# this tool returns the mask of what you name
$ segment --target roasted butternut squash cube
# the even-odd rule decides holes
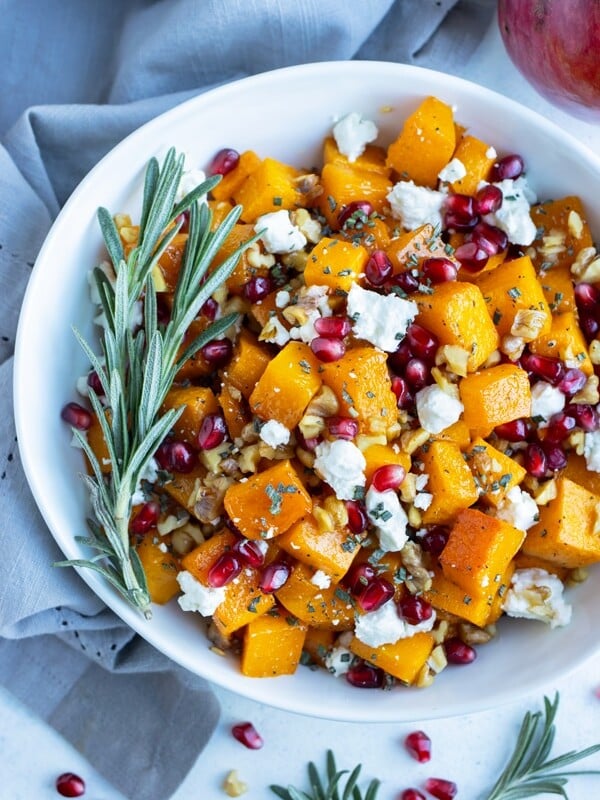
[[[232,484],[225,493],[224,506],[229,516],[243,535],[251,539],[268,539],[278,535],[289,529],[293,523],[310,512],[312,508],[312,501],[297,473],[288,459],[277,462],[267,469],[249,477],[247,481]]]
[[[204,357],[201,350],[198,350],[182,364],[176,376],[176,381],[179,383],[196,380],[207,376],[214,372],[214,368]],[[210,320],[204,315],[193,320],[185,333],[183,342],[178,353],[178,358],[181,359],[185,351],[195,340],[199,336],[210,326]]]
[[[249,258],[249,248],[246,248],[241,254],[233,271],[226,281],[226,285],[230,294],[241,295],[246,284],[254,277],[258,276],[265,277],[268,273],[268,266],[255,266]],[[255,234],[253,225],[238,223],[232,229],[214,258],[211,267],[212,271],[228,258],[240,247],[247,243]]]
[[[434,496],[430,506],[422,512],[423,524],[439,524],[451,522],[460,511],[474,504],[478,498],[478,491],[472,474],[458,446],[450,441],[437,440],[432,442],[422,452],[419,457],[423,464],[424,471],[429,477],[425,490]]]
[[[260,165],[261,160],[255,152],[251,151],[245,151],[240,154],[238,164],[230,172],[223,176],[219,183],[214,187],[211,193],[214,200],[231,200],[238,191],[245,180]]]
[[[540,508],[540,518],[538,523],[528,530],[523,549],[524,553],[544,559],[568,568],[575,568],[584,566],[600,561],[600,497],[565,477],[561,477],[556,480],[557,496],[546,505]]]
[[[195,504],[199,487],[207,472],[206,468],[198,463],[190,473],[174,473],[171,479],[164,484],[162,488],[169,495],[192,515],[196,516]]]
[[[495,151],[484,142],[474,136],[466,134],[462,137],[458,143],[453,156],[462,162],[466,170],[466,176],[451,183],[452,192],[470,195],[475,195],[481,182],[487,179],[491,167],[495,160]]]
[[[112,469],[109,451],[102,430],[99,420],[93,412],[91,425],[87,432],[87,442],[95,456],[98,463],[103,474],[109,474]],[[110,413],[107,409],[105,413],[108,420],[110,421]],[[86,458],[89,473],[91,473],[91,466]]]
[[[580,368],[588,377],[593,374],[594,368],[589,356],[587,345],[574,313],[570,312],[553,315],[550,332],[540,336],[529,345],[531,351],[537,354],[562,359],[568,366]]]
[[[208,206],[212,214],[211,221],[211,230],[214,231],[219,227],[233,208],[232,203],[228,200],[208,200]]]
[[[150,531],[142,540],[136,549],[145,573],[149,594],[152,602],[159,604],[165,604],[179,593],[180,589],[177,580],[178,567],[177,560],[171,552],[162,553],[158,541],[154,542],[155,538]]]
[[[435,643],[433,636],[429,633],[419,632],[408,638],[401,639],[394,643],[372,647],[365,644],[355,637],[350,641],[349,648],[354,654],[377,667],[382,669],[404,683],[409,685],[414,683],[430,655]]]
[[[343,577],[348,570],[357,552],[358,546],[354,539],[346,528],[330,530],[321,530],[314,517],[310,514],[294,523],[289,530],[279,536],[277,540],[277,545],[298,560],[317,570],[322,570],[336,583]]]
[[[576,454],[574,451],[569,451],[567,459],[567,464],[563,471],[560,473],[561,477],[567,478],[594,494],[600,496],[600,473],[588,470],[586,461],[584,457]]]
[[[293,568],[289,578],[286,582],[275,594],[278,601],[283,606],[292,614],[312,627],[340,632],[352,629],[354,622],[354,604],[350,595],[340,587],[333,585],[325,589],[321,589],[311,581],[315,570],[299,561]]]
[[[520,464],[478,436],[466,452],[467,463],[481,492],[481,500],[487,504],[496,507],[503,501],[510,489],[520,484],[526,474],[525,468]]]
[[[304,272],[304,279],[307,286],[314,285],[320,285],[348,292],[354,283],[358,282],[368,259],[368,252],[363,246],[327,237],[323,237],[315,246],[308,257]]]
[[[153,270],[153,276],[155,288],[157,292],[173,292],[176,287],[183,257],[188,237],[188,233],[179,233],[174,238],[162,254]]]
[[[350,162],[348,158],[339,151],[335,139],[331,136],[325,138],[323,148],[323,164],[334,163],[367,171],[379,173],[389,178],[390,169],[386,165],[386,152],[384,148],[373,144],[367,144],[363,153],[357,157],[354,161]]]
[[[434,567],[431,588],[423,592],[423,597],[437,610],[452,614],[479,627],[489,624],[496,598],[503,598],[510,585],[510,580],[514,567],[510,565],[507,571],[498,581],[494,580],[487,593],[475,596],[468,593],[460,586],[447,579],[439,567]]]
[[[184,408],[173,429],[176,438],[181,439],[191,444],[195,444],[201,426],[206,416],[216,412],[219,406],[213,392],[210,388],[197,386],[181,387],[176,386],[169,390],[161,408],[163,414],[170,409]]]
[[[375,471],[381,467],[389,465],[399,465],[403,467],[407,473],[411,470],[411,460],[408,454],[400,451],[398,447],[394,448],[391,444],[372,444],[362,452],[366,462],[366,466],[364,472],[367,482],[370,482]]]
[[[231,360],[223,372],[223,376],[229,384],[238,389],[247,400],[249,398],[271,359],[271,354],[265,346],[260,344],[254,335],[244,328],[238,337]]]
[[[392,183],[384,174],[340,163],[326,163],[321,172],[321,186],[323,191],[318,200],[318,207],[332,229],[336,231],[339,227],[339,214],[345,206],[358,198],[368,201],[377,213],[383,213],[387,205],[387,196],[392,187]]]
[[[576,310],[576,305],[573,280],[569,264],[549,267],[540,268],[538,272],[538,279],[541,285],[543,292],[552,314],[560,314],[568,311],[572,312]]]
[[[233,193],[233,197],[236,203],[243,206],[242,219],[247,223],[254,223],[257,218],[267,213],[283,209],[292,209],[300,203],[300,197],[297,187],[296,180],[300,174],[296,169],[272,158],[265,158],[257,167],[252,170],[239,187]]]
[[[224,383],[219,394],[217,399],[220,407],[223,413],[229,435],[232,440],[240,437],[243,429],[251,420],[247,407],[244,402],[241,392],[236,388]]]
[[[454,261],[454,257],[432,225],[428,223],[412,231],[405,232],[395,236],[385,249],[390,260],[395,274],[416,268],[423,259],[434,257],[444,257]]]
[[[220,633],[227,638],[233,633],[267,612],[274,606],[275,600],[272,594],[263,593],[260,588],[260,576],[259,571],[245,567],[235,580],[226,585],[225,598],[214,612],[213,619],[216,626]]]
[[[298,424],[311,400],[321,387],[322,377],[319,371],[320,363],[312,352],[309,346],[301,342],[292,341],[285,345],[282,349],[267,365],[250,396],[249,401],[251,411],[264,420],[276,420],[291,430]]]
[[[498,345],[498,334],[486,310],[486,304],[479,288],[471,283],[453,281],[435,285],[431,294],[417,294],[411,297],[417,303],[419,310],[416,321],[436,335],[442,345],[457,345],[469,353],[467,367],[471,373],[485,362]]]
[[[307,630],[306,624],[287,615],[263,614],[245,626],[241,659],[241,673],[249,677],[272,677],[294,673],[299,663],[303,648]]]
[[[434,435],[434,439],[438,440],[454,442],[458,446],[460,450],[466,449],[470,443],[471,439],[469,429],[463,419],[459,419],[457,422],[449,426],[440,432]]]
[[[325,657],[334,645],[335,636],[334,632],[330,630],[308,627],[303,650],[309,655],[312,662],[325,667]]]
[[[460,587],[470,596],[480,597],[489,595],[491,587],[502,579],[510,563],[520,548],[526,534],[502,520],[485,514],[475,509],[466,509],[460,513],[451,529],[448,541],[439,558],[443,573],[446,578]]]
[[[545,321],[540,330],[541,335],[550,331],[551,313],[530,258],[526,255],[519,258],[505,261],[493,270],[487,271],[474,279],[484,298],[488,312],[501,337],[510,333],[518,311],[530,310],[541,311],[545,316]]]
[[[534,264],[538,271],[547,271],[549,278],[555,269],[569,268],[580,250],[594,245],[585,210],[580,198],[576,196],[567,196],[562,198],[548,201],[532,206],[530,213],[537,229],[537,235],[530,248]]]
[[[538,557],[526,554],[521,550],[515,557],[513,561],[515,569],[541,569],[551,574],[555,574],[563,583],[567,578],[569,574],[569,569],[558,564]]]
[[[220,556],[225,552],[231,549],[236,540],[235,533],[226,529],[217,532],[211,537],[203,542],[183,557],[181,561],[182,569],[192,574],[194,578],[204,585],[208,585],[208,574],[211,568]]]
[[[459,386],[461,400],[464,406],[463,418],[474,436],[486,437],[498,425],[523,417],[529,417],[531,413],[531,392],[527,372],[513,364],[501,364],[469,375],[461,379]]]
[[[438,173],[451,159],[455,149],[456,137],[452,108],[435,97],[431,96],[426,98],[406,120],[399,136],[388,148],[387,157],[387,165],[403,178],[412,179],[416,184],[436,188],[438,181]]]

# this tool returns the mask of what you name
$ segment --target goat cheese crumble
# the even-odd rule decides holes
[[[399,182],[394,185],[387,196],[394,217],[400,220],[405,230],[413,230],[427,223],[439,228],[442,224],[442,210],[446,194],[442,192],[425,187],[416,185],[413,180]]]
[[[497,509],[496,516],[516,528],[522,531],[526,531],[538,521],[539,517],[539,509],[534,499],[526,492],[516,485],[506,493],[505,497],[500,503]]]
[[[183,611],[194,611],[199,613],[203,616],[211,616],[225,599],[226,593],[226,587],[207,587],[202,584],[190,573],[184,570],[178,573],[177,580],[183,593],[178,599],[178,602]]]
[[[316,570],[311,579],[311,583],[321,589],[327,589],[331,584],[331,577],[326,573],[322,570]]]
[[[273,254],[284,254],[302,250],[307,244],[306,238],[299,228],[291,222],[289,211],[283,209],[278,211],[268,213],[258,217],[254,225],[254,232],[259,233],[266,251]]]
[[[533,385],[531,392],[531,417],[537,420],[539,429],[547,427],[550,419],[553,415],[562,411],[565,405],[565,396],[559,389],[544,381],[539,381]]]
[[[583,452],[588,470],[596,472],[600,472],[600,431],[594,431],[585,433],[584,440],[584,452]]]
[[[367,484],[364,472],[366,465],[366,461],[360,449],[350,441],[339,439],[331,442],[325,441],[317,445],[315,452],[316,456],[314,464],[315,469],[320,476],[333,490],[339,500],[350,500],[355,498],[357,487],[362,488]]]
[[[285,445],[290,441],[290,430],[281,423],[276,420],[269,420],[261,426],[259,434],[262,441],[273,448],[277,448],[278,446]]]
[[[417,413],[421,427],[431,434],[439,433],[458,421],[464,409],[463,404],[457,399],[443,390],[435,383],[420,390],[416,395],[416,403]]]
[[[386,644],[393,644],[401,639],[409,638],[417,633],[431,631],[437,618],[434,610],[430,618],[414,626],[400,617],[395,602],[391,600],[382,605],[379,609],[365,614],[355,615],[355,637],[368,646],[377,647]]]
[[[379,492],[374,486],[370,486],[366,494],[365,502],[368,518],[375,528],[379,541],[381,549],[385,551],[401,551],[408,538],[406,530],[408,518],[395,491],[391,490]]]
[[[367,144],[374,141],[378,135],[377,125],[364,117],[358,112],[351,112],[338,120],[333,128],[333,135],[339,152],[348,158],[348,161],[353,162],[364,152]]]
[[[501,189],[503,196],[502,204],[498,210],[483,217],[484,221],[501,229],[506,233],[511,244],[530,245],[536,237],[536,226],[530,215],[530,205],[536,201],[536,196],[524,177],[520,176],[516,179],[508,179],[492,184]]]
[[[565,601],[563,595],[564,586],[558,577],[544,570],[536,568],[529,568],[515,571],[503,605],[504,612],[509,616],[537,620],[547,623],[553,628],[567,625],[571,620],[572,608]]]
[[[453,158],[438,174],[439,181],[450,183],[460,180],[466,176],[467,172],[465,165],[459,158]]]
[[[392,294],[384,295],[364,289],[357,284],[353,284],[348,294],[347,301],[348,315],[353,323],[353,332],[356,337],[367,341],[386,352],[394,352],[405,335],[407,329],[418,313],[418,306],[413,301],[409,301]]]

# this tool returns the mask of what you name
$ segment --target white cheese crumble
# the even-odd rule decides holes
[[[584,449],[583,454],[585,458],[588,470],[595,472],[600,472],[600,431],[594,431],[585,433],[584,440]]]
[[[261,239],[267,252],[274,254],[285,254],[303,249],[307,243],[306,238],[297,226],[293,225],[287,210],[283,209],[278,211],[265,214],[257,218],[254,227],[254,231],[261,234]]]
[[[427,510],[431,504],[433,500],[433,494],[425,492],[418,492],[413,500],[413,504],[415,508],[422,510]]]
[[[211,616],[225,599],[226,593],[226,587],[209,587],[202,584],[190,573],[186,571],[180,571],[177,576],[177,580],[184,594],[178,598],[178,602],[183,611],[194,611],[199,613],[203,616]]]
[[[290,430],[277,420],[269,420],[261,426],[259,434],[261,440],[271,447],[276,448],[279,446],[286,445],[290,439]]]
[[[308,344],[318,336],[315,326],[315,322],[321,317],[327,317],[332,315],[332,311],[328,301],[328,286],[312,285],[303,290],[301,298],[302,306],[306,314],[307,318],[303,324],[292,327],[289,332],[290,338],[296,340],[301,340]]]
[[[366,465],[366,461],[362,453],[356,445],[349,441],[339,439],[331,442],[324,441],[316,446],[314,467],[322,479],[332,488],[338,499],[343,500],[349,500],[354,499],[357,487],[364,487],[366,482],[364,472]]]
[[[384,295],[364,289],[357,284],[353,284],[348,294],[347,301],[347,314],[353,322],[353,332],[356,337],[365,340],[387,352],[394,352],[405,335],[406,331],[418,312],[418,306],[413,302],[404,299],[392,294]]]
[[[275,298],[275,304],[277,308],[282,309],[286,307],[290,303],[291,297],[290,292],[286,290],[281,290],[276,293]]]
[[[290,333],[287,329],[277,317],[273,316],[268,321],[263,328],[260,335],[260,340],[275,344],[282,347],[290,340]]]
[[[467,170],[463,162],[457,158],[453,158],[438,174],[439,181],[451,183],[459,180],[466,176]]]
[[[538,568],[529,568],[515,571],[503,605],[504,612],[509,616],[537,620],[548,623],[552,628],[567,625],[571,620],[572,608],[565,601],[563,595],[564,586],[558,577]]]
[[[536,503],[532,496],[518,486],[510,488],[497,508],[496,516],[516,528],[522,531],[526,531],[538,521],[539,517],[539,511]]]
[[[177,203],[183,200],[185,196],[206,180],[206,175],[204,171],[198,168],[193,168],[183,172],[175,198]],[[207,202],[206,194],[202,194],[198,199],[198,203]]]
[[[143,504],[146,500],[142,488],[142,480],[152,484],[156,483],[158,477],[159,463],[153,458],[151,458],[140,476],[136,489],[131,498],[131,503],[133,506]]]
[[[531,392],[531,417],[537,420],[539,429],[547,427],[549,421],[552,416],[562,411],[565,405],[565,396],[559,389],[544,381],[539,381],[533,385]]]
[[[321,589],[327,589],[331,584],[331,577],[326,573],[322,570],[316,570],[311,579],[311,583]]]
[[[390,204],[393,216],[401,221],[403,227],[407,230],[413,230],[427,223],[431,224],[435,227],[442,227],[442,209],[446,194],[423,186],[418,186],[412,180],[408,181],[402,181],[394,185],[386,197]]]
[[[528,245],[532,243],[536,236],[536,227],[530,215],[530,204],[536,201],[536,196],[524,177],[520,176],[516,179],[508,179],[492,184],[501,189],[503,196],[502,204],[496,212],[483,216],[484,221],[501,229],[506,233],[510,242],[515,244]]]
[[[464,409],[463,405],[458,399],[447,393],[436,384],[422,388],[416,395],[416,403],[417,413],[421,427],[431,434],[439,433],[458,421]]]
[[[381,549],[385,551],[401,551],[408,538],[406,530],[408,518],[395,491],[391,490],[380,492],[372,485],[367,491],[365,501],[368,518],[375,528],[379,541]]]
[[[350,650],[342,646],[335,647],[325,655],[324,662],[327,669],[331,673],[336,677],[339,677],[347,673],[352,663],[354,657]]]
[[[487,159],[496,159],[497,157],[497,152],[493,146],[489,146],[485,153]]]
[[[390,600],[382,605],[379,609],[365,614],[355,615],[355,637],[368,646],[375,647],[385,644],[393,644],[401,639],[408,638],[419,632],[431,631],[437,618],[434,610],[430,618],[417,624],[413,625],[402,619],[397,610],[396,604]]]
[[[374,141],[378,135],[378,129],[375,123],[365,118],[358,112],[351,112],[340,118],[334,126],[332,132],[338,149],[341,154],[347,157],[350,162],[354,162],[364,151],[367,144]]]

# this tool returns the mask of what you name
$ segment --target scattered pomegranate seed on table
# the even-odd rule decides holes
[[[438,800],[453,800],[457,793],[457,785],[451,781],[439,778],[431,777],[425,783],[425,789]]]
[[[70,798],[83,796],[85,793],[85,783],[83,779],[74,773],[68,772],[58,776],[55,783],[57,792],[62,796]]]
[[[400,796],[399,800],[426,800],[425,796],[418,790],[413,788],[405,789]]]
[[[249,749],[257,750],[263,747],[264,741],[262,737],[251,722],[245,722],[234,725],[231,730],[233,736],[239,742]]]
[[[405,746],[410,755],[420,763],[427,763],[431,758],[431,740],[427,734],[421,730],[417,730],[407,735],[405,739]]]

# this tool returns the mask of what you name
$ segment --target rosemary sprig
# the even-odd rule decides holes
[[[82,476],[89,490],[94,519],[88,521],[91,536],[77,538],[78,542],[96,551],[94,557],[57,562],[56,566],[77,566],[94,570],[104,576],[129,603],[149,618],[151,614],[149,596],[144,572],[136,550],[129,543],[129,526],[133,496],[153,455],[183,409],[171,410],[160,417],[160,408],[182,364],[208,342],[222,335],[235,321],[237,315],[229,315],[215,322],[180,353],[186,331],[206,300],[231,274],[242,252],[254,239],[241,246],[207,277],[207,271],[217,252],[240,216],[241,207],[234,208],[215,231],[211,231],[211,213],[206,204],[196,203],[197,199],[212,189],[220,178],[209,178],[177,204],[175,200],[183,169],[183,157],[170,148],[161,169],[155,159],[150,159],[146,172],[138,243],[126,259],[117,229],[109,212],[103,208],[98,209],[98,218],[104,241],[117,278],[114,285],[100,268],[93,271],[106,323],[101,338],[102,357],[98,356],[78,331],[74,332],[101,384],[106,404],[90,389],[90,401],[100,424],[110,456],[111,472],[106,476],[81,431],[73,430],[91,465],[92,474]],[[190,208],[189,234],[175,291],[171,319],[165,327],[158,324],[156,295],[152,273],[160,258],[180,229],[179,214]],[[141,301],[143,305],[143,326],[136,327]]]
[[[283,800],[376,800],[380,784],[379,780],[373,779],[368,786],[364,795],[357,785],[362,767],[359,763],[349,775],[343,788],[339,785],[342,779],[348,772],[348,770],[338,770],[333,752],[328,750],[326,756],[326,772],[324,781],[322,780],[314,763],[310,762],[307,767],[312,794],[308,794],[291,786],[285,787],[274,785],[269,787],[274,794]]]

